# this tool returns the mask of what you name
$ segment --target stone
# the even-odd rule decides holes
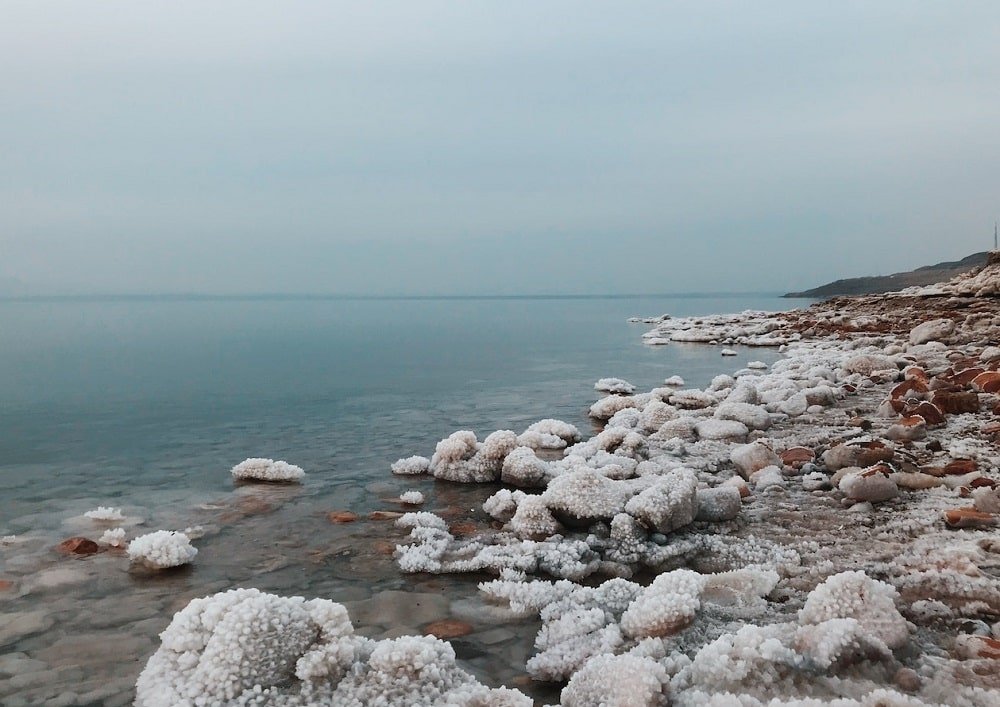
[[[947,420],[941,410],[931,403],[926,401],[922,401],[915,405],[911,405],[904,408],[904,412],[908,416],[918,415],[924,419],[928,427],[938,427],[944,425]]]
[[[896,372],[898,368],[894,360],[886,356],[869,354],[860,354],[849,359],[842,365],[843,369],[849,373],[857,373],[865,376],[869,376],[878,371],[889,371]]]
[[[474,630],[470,623],[456,619],[449,618],[432,622],[424,627],[424,631],[425,635],[432,635],[443,640],[449,640],[470,634]]]
[[[822,457],[822,462],[829,470],[834,471],[848,467],[867,467],[883,461],[889,461],[893,458],[894,452],[877,439],[870,442],[858,444],[842,444],[834,446],[825,452]]]
[[[978,394],[974,392],[953,392],[945,390],[938,390],[933,393],[931,400],[938,409],[945,413],[950,414],[975,413],[979,411],[980,404]]]
[[[739,474],[748,481],[752,474],[768,466],[781,464],[781,460],[771,447],[761,442],[753,442],[734,449],[731,453],[730,458]]]
[[[890,398],[896,400],[910,398],[919,398],[929,390],[926,382],[919,379],[907,379],[896,385],[890,392]]]
[[[734,520],[739,514],[742,502],[741,490],[732,485],[721,485],[716,487],[707,489],[698,489],[697,494],[697,509],[696,520],[716,522]]]
[[[973,505],[976,510],[986,513],[1000,513],[1000,489],[995,486],[982,486],[972,490]]]
[[[845,475],[840,481],[838,487],[850,500],[875,503],[885,501],[895,497],[898,493],[898,488],[896,484],[890,477],[891,469],[883,465],[877,465]]]
[[[358,515],[350,511],[330,511],[326,516],[329,522],[337,524],[348,523],[356,521],[358,519]]]
[[[813,450],[802,446],[791,447],[783,451],[780,455],[780,459],[785,466],[796,468],[800,468],[805,464],[813,461],[815,457]]]
[[[961,508],[948,510],[944,512],[944,520],[948,527],[955,528],[977,528],[990,527],[996,525],[996,517],[992,514],[979,511],[974,508]]]
[[[938,319],[922,323],[914,328],[910,331],[909,338],[910,345],[917,345],[924,344],[931,341],[938,341],[945,339],[953,333],[955,329],[955,322],[950,319]]]
[[[734,420],[707,419],[700,422],[695,425],[695,431],[699,439],[714,440],[744,441],[749,433],[748,427],[741,422]]]
[[[917,441],[926,437],[926,422],[923,417],[914,415],[902,418],[888,428],[886,435],[889,439],[902,442]]]
[[[956,652],[961,659],[968,659],[972,660],[979,659],[1000,660],[1000,640],[986,636],[965,634],[956,637],[955,644]]]
[[[978,467],[976,460],[962,459],[952,461],[945,465],[942,471],[943,475],[956,476],[965,475],[977,471]]]
[[[988,371],[977,375],[971,382],[972,386],[979,391],[987,393],[995,393],[1000,392],[1000,372],[994,371]]]
[[[374,511],[368,514],[368,519],[376,521],[394,520],[402,517],[403,513],[392,511]]]
[[[59,543],[55,548],[60,554],[69,555],[88,555],[95,554],[100,551],[100,547],[95,541],[82,537],[71,537]]]
[[[980,353],[979,360],[985,363],[990,363],[1000,361],[1000,346],[988,346]]]

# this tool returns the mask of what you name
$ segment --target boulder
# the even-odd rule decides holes
[[[898,493],[898,488],[896,484],[890,477],[892,471],[886,466],[881,464],[847,474],[839,481],[839,488],[849,500],[874,503],[885,501],[895,497]]]
[[[700,521],[726,521],[735,519],[738,515],[741,507],[742,498],[740,489],[732,485],[722,485],[708,489],[698,489],[697,494],[697,509],[696,519]]]
[[[909,338],[910,345],[917,345],[924,344],[931,341],[939,341],[945,339],[953,333],[955,329],[955,322],[950,319],[938,319],[922,323],[914,328],[910,331]]]
[[[940,410],[944,413],[949,414],[975,413],[979,411],[979,398],[977,393],[973,392],[955,392],[944,390],[937,390],[932,395],[931,402]]]
[[[762,442],[757,441],[736,448],[731,453],[730,458],[739,474],[748,481],[751,475],[757,471],[768,466],[779,465],[781,460],[772,448]]]

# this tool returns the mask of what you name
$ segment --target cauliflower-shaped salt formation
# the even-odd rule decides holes
[[[399,500],[403,503],[409,505],[419,505],[424,503],[424,495],[418,491],[408,491],[403,493],[399,496]]]
[[[614,416],[617,412],[627,408],[637,408],[641,406],[634,396],[616,395],[610,395],[602,398],[593,404],[588,411],[589,416],[598,420],[607,420]]]
[[[542,496],[545,502],[554,513],[568,522],[585,525],[600,519],[610,519],[622,510],[625,503],[626,495],[621,483],[609,479],[593,471],[577,471],[558,476],[551,481]]]
[[[495,481],[500,475],[504,458],[518,446],[517,435],[509,430],[501,430],[488,435],[482,443],[478,443],[475,434],[470,431],[460,431],[439,442],[430,463],[430,473],[437,478],[459,482],[474,482],[479,483]]]
[[[430,460],[426,457],[414,455],[406,458],[402,458],[398,460],[391,465],[391,470],[393,474],[400,475],[418,475],[428,473],[430,466]]]
[[[138,537],[130,542],[127,549],[128,557],[133,563],[157,570],[175,567],[190,563],[198,553],[197,549],[192,546],[187,535],[173,531],[160,530]]]
[[[637,519],[647,527],[662,533],[667,533],[690,523],[694,520],[697,513],[697,478],[692,470],[680,467],[655,480],[656,482],[628,501],[624,510]]]
[[[607,705],[627,705],[637,707],[657,707],[668,704],[669,677],[664,667],[651,658],[629,655],[614,656],[605,654],[593,657],[577,672],[572,676],[561,694],[560,700],[563,707],[603,707]]]
[[[503,461],[501,472],[501,482],[508,484],[523,487],[543,487],[549,474],[548,463],[538,458],[533,449],[525,446],[520,446],[511,451]]]
[[[277,482],[279,483],[298,482],[305,476],[305,472],[300,467],[283,462],[265,458],[249,458],[232,468],[231,473],[235,479],[245,481]]]
[[[509,529],[521,538],[542,539],[552,536],[560,531],[561,527],[547,506],[541,496],[530,495],[525,497],[519,502],[516,510],[508,525]]]
[[[109,507],[99,506],[98,508],[85,512],[84,516],[92,520],[99,522],[117,523],[122,521],[126,518],[122,513],[122,509]]]
[[[595,383],[594,389],[601,392],[616,394],[630,395],[635,391],[636,387],[632,384],[624,379],[611,377],[612,378],[602,378]]]
[[[568,444],[578,442],[582,437],[577,427],[569,423],[556,419],[546,418],[530,425],[527,429],[525,433],[538,433],[544,435],[551,435],[559,438]]]
[[[872,579],[860,571],[848,571],[831,576],[810,592],[804,606],[799,612],[799,623],[803,625],[820,623],[837,618],[855,618],[864,630],[872,634],[890,648],[898,648],[906,644],[909,638],[909,624],[896,608],[895,601],[899,595],[895,588],[886,583]]]
[[[685,381],[680,375],[674,375],[669,377],[664,380],[664,385],[674,387],[682,387],[685,385]]]
[[[622,616],[621,627],[625,635],[633,638],[662,637],[675,633],[693,620],[701,606],[700,595],[704,581],[704,576],[684,568],[659,575],[628,608]]]
[[[111,546],[109,547],[121,548],[125,546],[126,531],[120,527],[105,530],[101,537],[99,538],[99,542]]]

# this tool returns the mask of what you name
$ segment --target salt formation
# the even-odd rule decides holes
[[[391,470],[393,474],[402,475],[417,475],[429,473],[430,464],[430,460],[426,457],[414,455],[406,458],[402,458],[398,460],[391,465]]]
[[[499,478],[504,460],[508,454],[518,446],[518,438],[512,431],[504,430],[491,433],[481,444],[472,431],[458,431],[438,443],[433,456],[430,461],[429,472],[438,479],[461,482],[492,482]]]
[[[99,539],[99,543],[108,545],[108,546],[116,548],[123,548],[126,544],[126,532],[123,528],[120,527],[116,528],[105,530]]]
[[[401,494],[399,498],[400,502],[410,505],[419,505],[424,503],[424,498],[423,494],[417,491],[408,491]]]
[[[602,378],[594,384],[594,389],[601,392],[616,394],[630,395],[637,389],[634,385],[627,381],[620,378]]]
[[[265,458],[249,458],[232,468],[231,473],[235,479],[245,481],[276,482],[298,482],[305,476],[305,472],[300,467],[289,464],[284,461],[276,461]]]
[[[116,523],[125,520],[125,516],[122,513],[122,509],[109,507],[99,506],[98,508],[85,512],[83,516],[95,521],[105,523]]]
[[[190,563],[197,554],[198,550],[191,545],[188,536],[183,533],[172,531],[160,530],[136,538],[128,544],[127,553],[129,558],[132,563],[151,569],[159,570],[171,568]]]
[[[384,706],[411,704],[495,705],[499,707],[529,707],[532,701],[516,690],[486,688],[457,666],[451,645],[430,636],[410,636],[374,641],[355,634],[345,607],[329,600],[274,596],[254,589],[237,589],[193,600],[177,614],[161,635],[161,646],[148,661],[137,682],[135,704],[139,707],[175,707],[179,705],[331,705]]]

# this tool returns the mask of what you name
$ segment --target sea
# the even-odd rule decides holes
[[[28,298],[0,300],[0,541],[0,703],[129,704],[132,685],[173,614],[192,598],[243,585],[287,595],[323,596],[346,604],[359,632],[376,638],[423,632],[437,621],[451,618],[472,628],[452,642],[463,665],[486,683],[511,685],[550,700],[554,688],[526,683],[524,669],[536,628],[531,621],[514,622],[480,600],[475,584],[486,577],[402,575],[394,565],[391,548],[403,537],[390,522],[366,519],[373,510],[403,511],[395,499],[403,490],[420,490],[427,498],[424,509],[485,525],[479,504],[500,486],[463,485],[390,475],[390,463],[411,454],[432,455],[436,442],[456,430],[470,429],[482,437],[499,428],[519,432],[536,420],[552,417],[576,424],[586,436],[595,430],[585,411],[599,396],[593,382],[602,377],[623,377],[645,391],[678,374],[692,387],[705,387],[713,376],[740,368],[752,359],[771,363],[781,355],[776,350],[737,348],[737,358],[721,358],[717,347],[690,344],[644,345],[640,336],[650,326],[627,322],[630,317],[789,309],[791,303],[773,294],[745,295],[381,298],[272,296]],[[190,568],[156,575],[136,571],[119,551],[74,558],[55,553],[54,546],[72,535],[97,539],[104,528],[82,514],[101,505],[124,509],[129,537],[159,529],[200,528],[199,554]],[[234,485],[229,469],[247,457],[281,458],[306,470],[305,483],[295,487]],[[326,514],[343,509],[360,515],[355,523],[331,523]]]

